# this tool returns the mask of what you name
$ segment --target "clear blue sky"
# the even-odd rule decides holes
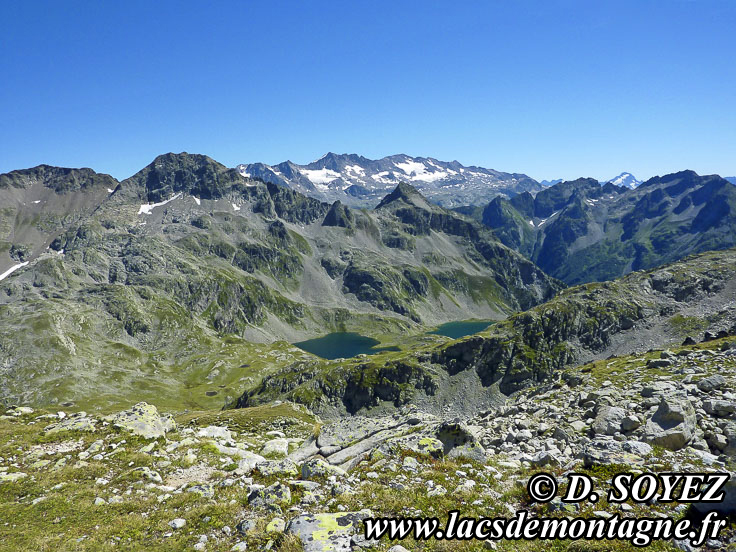
[[[46,163],[67,166],[88,166],[124,179],[165,151],[205,153],[231,167],[241,162],[310,162],[328,151],[358,153],[374,158],[397,152],[526,173],[535,178],[611,177],[626,169],[641,178],[691,167],[701,173],[736,174],[736,1],[635,0],[631,1],[550,0],[530,1],[334,1],[150,2],[0,1],[0,172]]]

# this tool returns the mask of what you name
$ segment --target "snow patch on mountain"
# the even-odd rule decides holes
[[[12,274],[12,273],[21,268],[29,264],[29,262],[27,261],[15,265],[1,274],[0,275],[0,281],[6,278]]]
[[[412,183],[430,201],[448,207],[486,203],[498,195],[509,197],[525,191],[535,192],[541,189],[539,183],[524,174],[511,174],[475,166],[465,167],[456,161],[446,162],[432,158],[412,157],[402,154],[371,160],[356,154],[340,154],[328,153],[319,159],[306,165],[298,165],[288,161],[272,166],[261,163],[238,165],[237,170],[243,176],[287,187],[327,202],[338,200],[347,205],[362,207],[373,207],[400,182]]]
[[[624,172],[619,175],[611,179],[604,182],[609,182],[615,185],[620,187],[624,187],[632,189],[638,187],[641,183],[641,181],[636,179],[632,174],[627,172]]]
[[[158,203],[141,205],[138,212],[139,215],[142,214],[150,215],[154,208],[162,206],[180,197],[182,195],[181,191],[172,197],[164,201]]]
[[[324,169],[314,170],[300,169],[300,172],[306,176],[311,182],[317,185],[326,184],[335,180],[341,176],[338,172],[323,168]]]

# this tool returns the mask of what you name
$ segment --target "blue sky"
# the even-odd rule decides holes
[[[625,170],[643,178],[691,167],[702,174],[736,175],[736,1],[643,0],[602,2],[569,0],[457,2],[359,1],[137,2],[28,2],[0,2],[0,172],[45,163],[66,166],[88,166],[124,179],[166,151],[204,153],[231,167],[241,162],[310,162],[328,151],[357,153],[374,158],[398,152],[529,174],[535,178],[611,177]]]

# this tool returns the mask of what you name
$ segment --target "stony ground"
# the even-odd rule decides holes
[[[594,476],[604,490],[612,475],[621,471],[732,471],[736,438],[736,340],[729,338],[662,351],[601,361],[562,373],[558,380],[522,391],[497,408],[467,420],[427,414],[407,406],[392,416],[370,418],[354,417],[324,424],[304,408],[287,403],[219,412],[190,412],[168,417],[144,402],[109,416],[14,407],[0,417],[0,550],[388,550],[399,542],[364,542],[360,521],[367,516],[438,516],[443,522],[448,511],[458,508],[463,516],[509,517],[521,509],[552,516],[687,516],[688,505],[663,503],[608,505],[604,499],[595,504],[567,505],[556,500],[546,505],[532,503],[524,486],[533,472],[548,471],[564,482],[566,473],[579,470]],[[399,544],[409,550],[628,550],[634,547],[624,542],[458,542],[405,540]],[[727,549],[735,539],[729,528],[718,541],[708,541],[708,549]],[[657,542],[652,549],[689,549],[686,542]],[[730,487],[727,502],[731,508],[736,501]]]

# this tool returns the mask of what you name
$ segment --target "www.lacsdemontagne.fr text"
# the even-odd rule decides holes
[[[438,518],[369,518],[364,520],[365,538],[373,540],[385,537],[391,540],[401,540],[411,537],[417,540],[437,539],[452,540],[536,540],[566,539],[605,540],[623,540],[631,542],[635,546],[647,546],[654,540],[690,540],[693,546],[700,546],[708,539],[717,537],[719,531],[726,526],[727,521],[714,512],[708,514],[696,530],[689,519],[675,520],[671,518],[623,518],[617,515],[607,518],[555,518],[533,517],[526,511],[519,511],[513,518],[461,518],[459,511],[449,511],[446,525],[442,526]]]

